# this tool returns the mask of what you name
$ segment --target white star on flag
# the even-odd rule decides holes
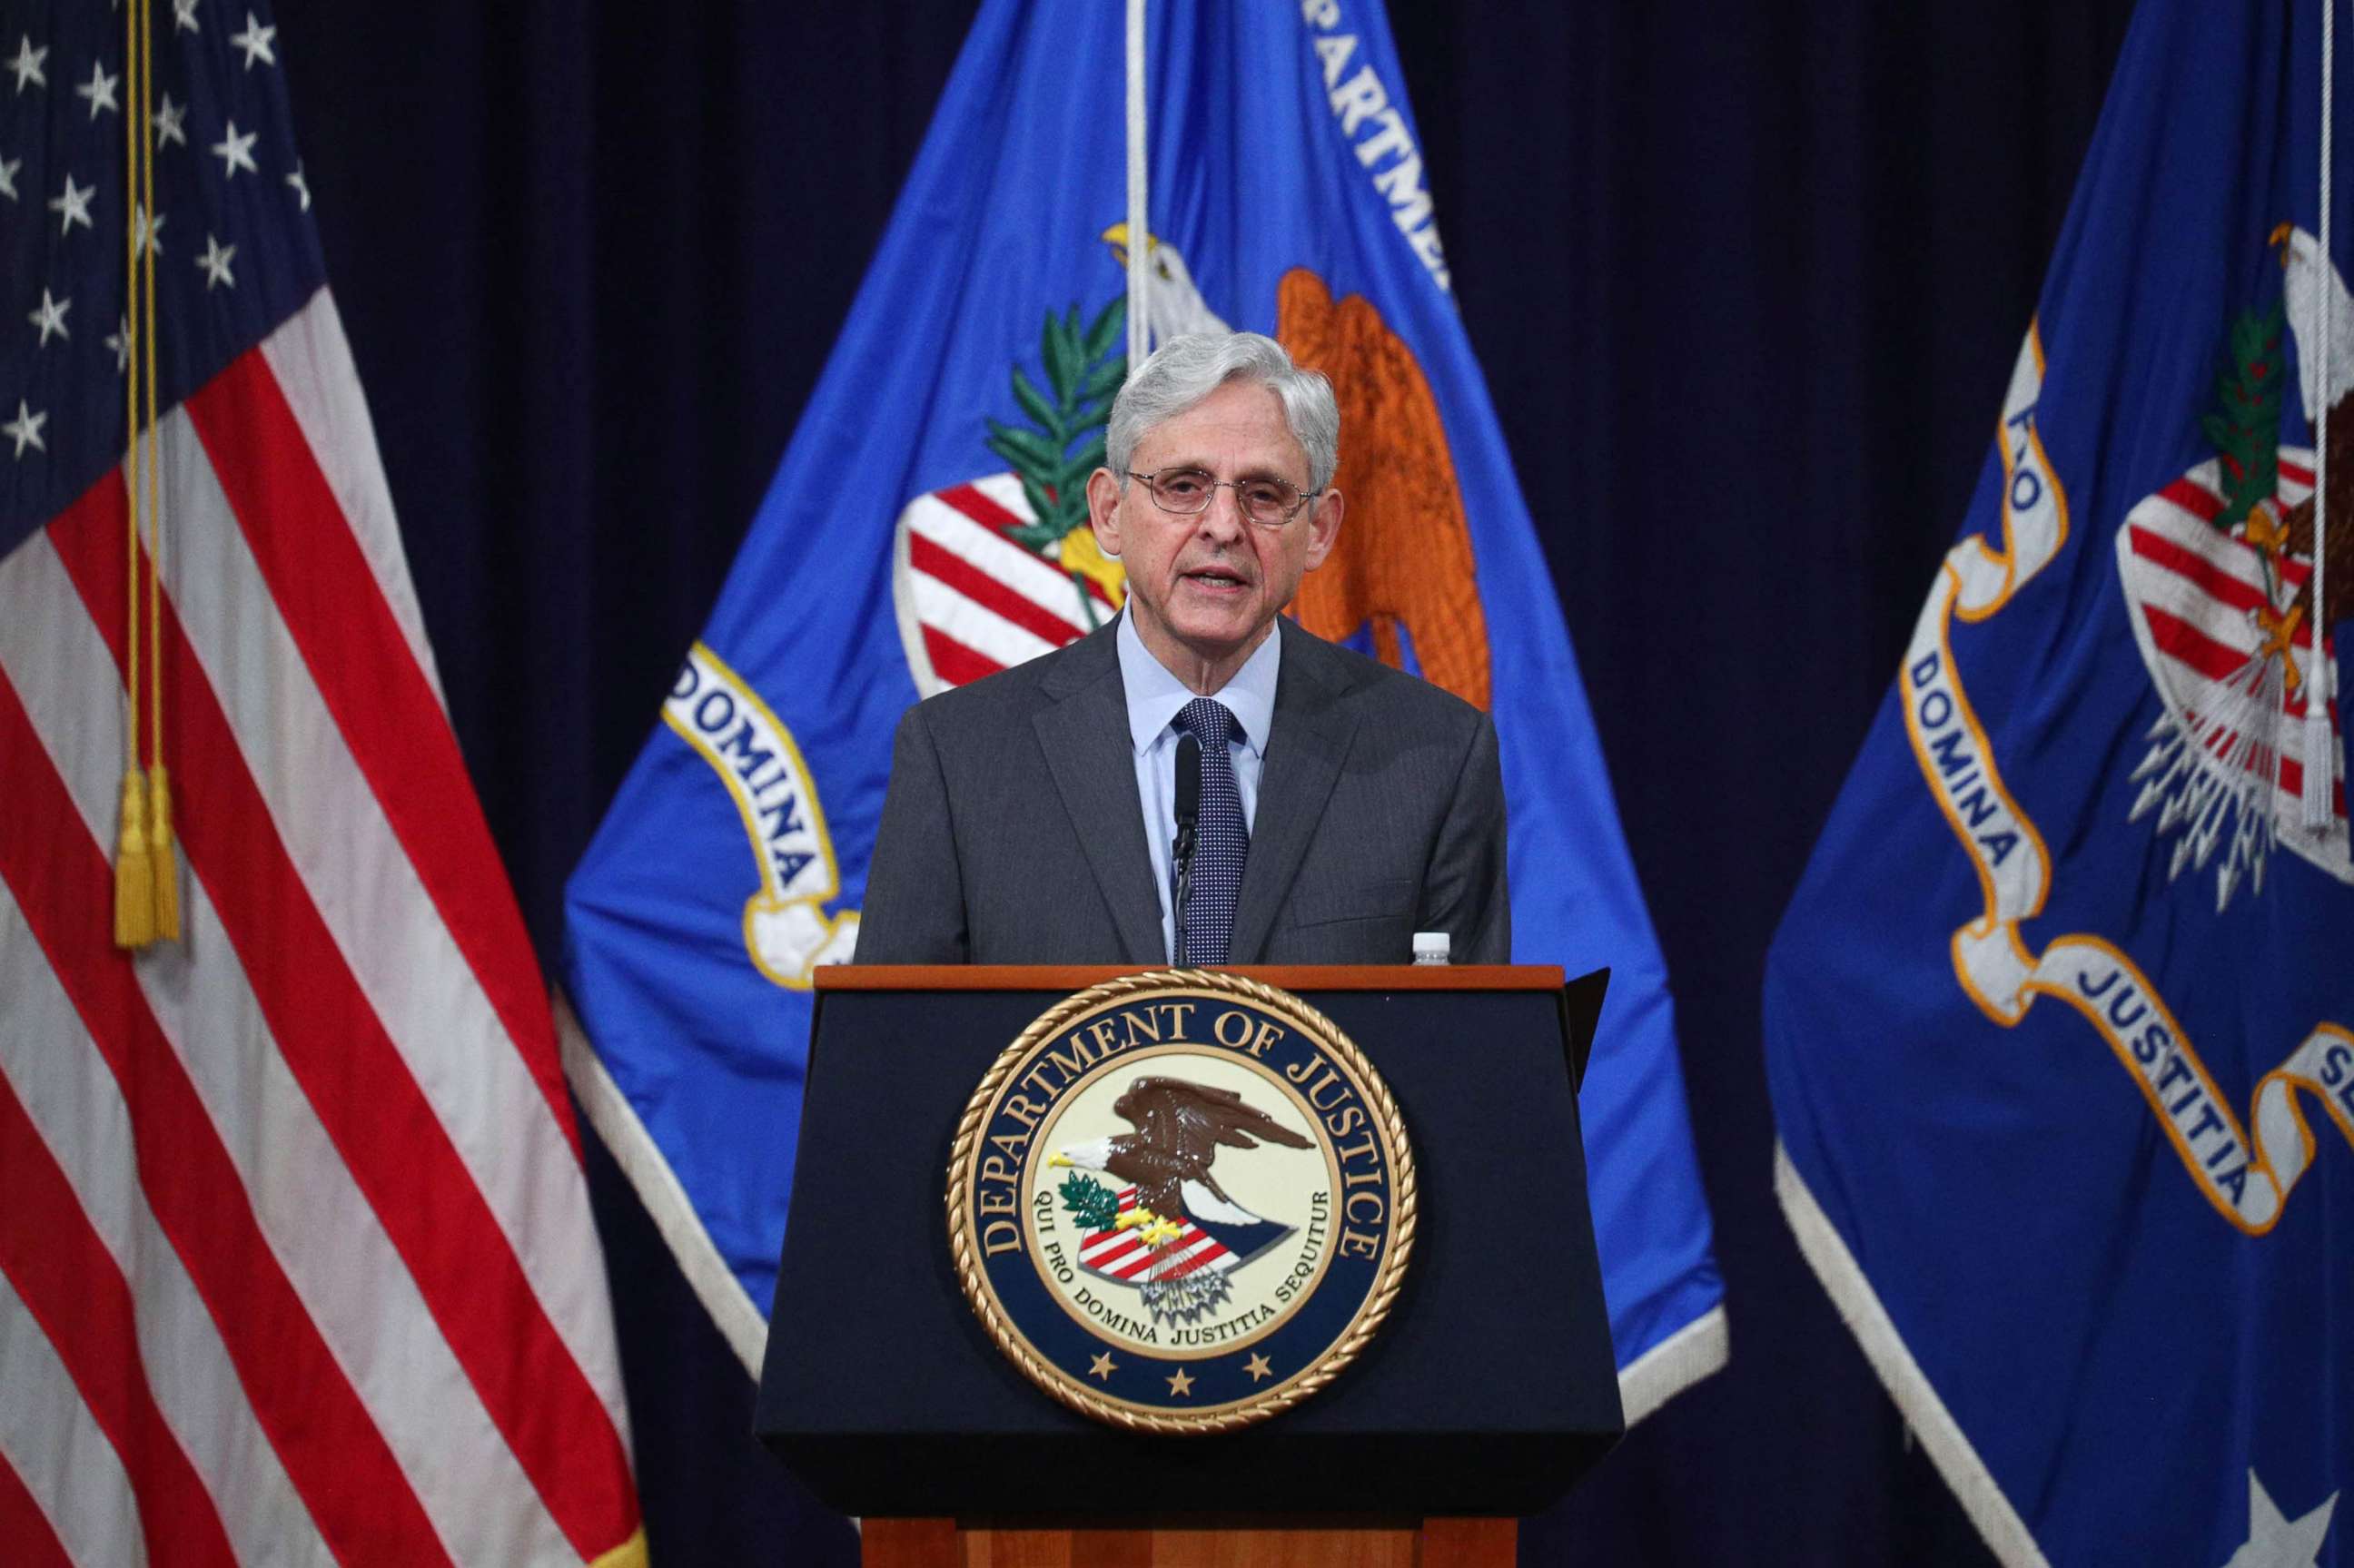
[[[219,244],[216,236],[208,232],[206,254],[196,259],[196,263],[207,274],[207,291],[217,285],[225,285],[233,289],[235,282],[229,265],[238,249],[235,245],[224,247]]]
[[[37,326],[40,334],[37,346],[45,347],[52,334],[69,339],[70,334],[65,323],[65,315],[70,305],[70,299],[56,300],[45,285],[40,305],[28,313],[27,320]]]
[[[257,58],[274,66],[276,62],[272,44],[276,30],[275,26],[261,26],[249,10],[247,15],[245,31],[230,35],[229,42],[245,54],[244,66],[249,71]]]
[[[183,130],[183,122],[186,111],[186,106],[175,105],[167,90],[163,96],[159,107],[153,118],[156,132],[158,145],[167,143],[177,143],[186,146],[186,139]]]
[[[114,353],[118,374],[123,373],[127,368],[131,344],[126,317],[119,314],[117,332],[107,336],[104,341],[109,349]]]
[[[26,402],[20,398],[16,418],[13,420],[0,424],[0,433],[15,442],[14,457],[20,461],[27,445],[38,450],[46,450],[46,444],[40,432],[48,416],[46,412],[32,412]]]
[[[2334,1492],[2316,1508],[2293,1521],[2286,1519],[2251,1468],[2249,1478],[2251,1526],[2248,1541],[2226,1562],[2223,1568],[2313,1568],[2327,1535],[2338,1494]]]
[[[157,214],[151,224],[143,207],[134,208],[131,237],[134,251],[153,250],[157,256],[161,253],[160,228],[168,218],[168,215]]]
[[[196,17],[198,0],[173,0],[173,6],[175,30],[201,32]]]
[[[90,105],[90,118],[94,121],[101,111],[120,111],[114,93],[121,76],[109,77],[103,70],[101,63],[93,61],[91,80],[74,88],[75,95],[85,99]]]
[[[302,165],[298,161],[297,169],[284,176],[285,183],[294,189],[298,196],[301,210],[307,212],[311,206],[311,196]]]
[[[46,88],[46,78],[41,67],[49,50],[46,46],[35,50],[27,34],[20,37],[19,49],[15,57],[6,62],[6,68],[16,75],[16,90],[21,96],[28,82]]]
[[[224,140],[212,144],[210,151],[224,160],[224,182],[230,180],[239,169],[258,173],[258,168],[251,155],[251,148],[259,133],[249,132],[241,136],[238,133],[234,120],[226,122]]]
[[[22,157],[13,160],[0,159],[0,196],[4,196],[12,201],[18,199],[18,195],[15,183],[15,177],[22,164]]]
[[[72,176],[69,172],[61,196],[49,199],[48,208],[61,215],[61,238],[69,233],[72,227],[78,222],[84,227],[94,227],[89,215],[89,204],[97,187],[78,187]]]

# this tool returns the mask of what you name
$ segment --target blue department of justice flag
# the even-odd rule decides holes
[[[814,967],[849,958],[897,717],[914,701],[1066,644],[1112,616],[1124,590],[1118,564],[1095,551],[1083,492],[1125,364],[1126,248],[1149,246],[1152,337],[1230,326],[1269,332],[1337,384],[1349,512],[1338,558],[1308,578],[1296,610],[1310,630],[1364,647],[1493,711],[1502,740],[1518,959],[1616,971],[1583,1099],[1596,1225],[1629,1413],[1637,1415],[1723,1360],[1723,1298],[1691,1147],[1663,967],[1626,848],[1564,623],[1485,388],[1456,313],[1403,79],[1379,5],[1361,0],[1286,6],[1167,0],[1150,8],[1151,235],[1126,232],[1121,8],[1092,3],[984,5],[853,313],[703,636],[686,654],[657,727],[568,887],[566,982],[595,1055],[575,1057],[585,1100],[652,1202],[748,1367],[757,1367],[787,1208]]]
[[[2354,1470],[2354,869],[2349,859],[2342,706],[2324,705],[2331,653],[2354,629],[2354,302],[2318,239],[2319,7],[2145,3],[2130,31],[1969,512],[1768,959],[1764,1009],[1782,1199],[1803,1246],[1908,1417],[1998,1554],[2008,1563],[2354,1563],[2341,1494]],[[2326,545],[2317,542],[2316,471],[2327,468]]]

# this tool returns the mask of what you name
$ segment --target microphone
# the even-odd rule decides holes
[[[1180,841],[1189,842],[1196,826],[1199,811],[1202,778],[1202,745],[1191,733],[1181,736],[1177,749],[1175,784],[1175,817]]]
[[[1202,780],[1202,747],[1199,739],[1188,732],[1180,736],[1175,765],[1175,803],[1176,834],[1172,861],[1175,885],[1172,905],[1174,935],[1173,961],[1182,964],[1186,959],[1186,912],[1190,893],[1190,871],[1200,805]]]

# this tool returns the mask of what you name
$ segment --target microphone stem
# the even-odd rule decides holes
[[[1179,825],[1173,855],[1175,887],[1172,907],[1174,934],[1173,961],[1182,966],[1186,960],[1186,912],[1190,891],[1190,864],[1193,847],[1194,825],[1190,821]]]

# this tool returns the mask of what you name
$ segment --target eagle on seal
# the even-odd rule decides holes
[[[1314,1148],[1312,1140],[1280,1125],[1264,1112],[1243,1103],[1239,1092],[1170,1077],[1150,1076],[1133,1081],[1114,1103],[1113,1111],[1139,1129],[1070,1147],[1057,1153],[1050,1162],[1107,1172],[1136,1187],[1136,1206],[1165,1220],[1182,1213],[1199,1222],[1246,1226],[1267,1223],[1233,1200],[1209,1172],[1218,1147],[1254,1150],[1261,1140],[1297,1149]]]

